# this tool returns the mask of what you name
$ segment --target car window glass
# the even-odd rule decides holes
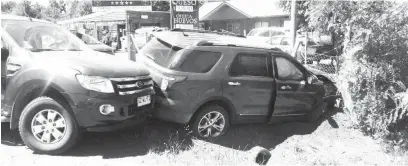
[[[279,79],[288,80],[302,80],[303,78],[303,74],[293,63],[286,59],[281,57],[277,57],[276,60],[276,61],[278,76]]]
[[[278,37],[272,37],[270,41],[270,44],[273,45],[280,45],[282,38]]]
[[[185,59],[181,66],[177,69],[176,67],[176,70],[186,72],[205,73],[212,69],[213,66],[217,63],[221,56],[221,53],[219,52],[199,51],[195,50],[188,54]]]
[[[271,36],[285,35],[285,33],[283,32],[277,31],[273,31]]]
[[[288,38],[284,38],[281,43],[281,45],[291,45],[289,44],[290,42]]]
[[[268,71],[267,56],[262,54],[257,54],[239,53],[241,54],[237,54],[237,55],[231,66],[230,71],[230,75],[233,76],[268,76]]]
[[[262,32],[259,34],[259,36],[264,37],[269,37],[270,35],[270,31],[268,30],[266,30]]]

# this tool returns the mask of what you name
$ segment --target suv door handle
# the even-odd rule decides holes
[[[238,82],[228,82],[228,85],[233,86],[240,86],[242,84]]]
[[[291,86],[287,85],[285,86],[281,86],[281,90],[291,90],[293,88]]]

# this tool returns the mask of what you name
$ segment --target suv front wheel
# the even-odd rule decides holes
[[[54,154],[59,154],[67,150],[74,145],[77,139],[79,134],[79,130],[77,125],[72,115],[67,111],[67,107],[63,106],[63,102],[58,102],[51,98],[47,97],[39,97],[30,102],[24,109],[20,117],[19,124],[19,129],[20,135],[25,144],[31,149],[37,153]]]
[[[202,138],[204,139],[217,137],[223,135],[227,130],[229,126],[229,118],[228,114],[224,108],[220,106],[215,105],[213,106],[209,106],[202,108],[195,118],[192,124],[192,128],[193,132],[197,137]]]

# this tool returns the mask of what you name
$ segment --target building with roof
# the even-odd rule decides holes
[[[238,34],[245,35],[254,28],[277,26],[278,27],[284,27],[286,21],[289,21],[289,13],[284,11],[279,5],[279,1],[267,0],[228,0],[230,1],[214,2],[209,2],[202,5],[199,11],[199,19],[201,23],[201,27],[205,29],[216,30],[226,30]]]

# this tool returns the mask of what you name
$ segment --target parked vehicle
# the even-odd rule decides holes
[[[2,80],[1,122],[9,122],[11,130],[18,129],[22,139],[29,148],[38,153],[57,154],[64,152],[73,146],[78,139],[83,129],[90,131],[97,131],[112,130],[141,123],[151,112],[154,102],[153,82],[147,70],[138,66],[133,62],[118,59],[109,55],[97,52],[87,47],[83,42],[70,32],[59,26],[46,21],[16,16],[2,15],[1,20],[2,31],[1,35],[2,45],[1,49],[2,65]]]
[[[74,34],[92,49],[96,51],[109,54],[114,55],[115,51],[115,49],[111,47],[108,46],[89,35],[77,32]]]
[[[160,32],[166,31],[170,30],[166,27],[157,27],[154,26],[150,27],[143,27],[135,30],[135,34],[145,34],[147,33],[149,35],[153,34],[151,33]]]
[[[336,56],[337,54],[336,50],[333,45],[322,43],[309,39],[307,42],[307,55],[308,63],[312,63],[314,61],[319,61],[323,59],[328,59],[328,58]],[[267,43],[272,45],[273,46],[279,48],[288,53],[290,53],[293,49],[291,45],[291,37],[286,35],[279,35],[277,36],[271,37],[267,42]],[[300,44],[304,46],[305,41],[305,37],[301,36],[296,39],[296,40],[300,41]],[[304,58],[302,57],[298,57],[300,62],[304,63]]]
[[[289,30],[285,28],[281,27],[265,27],[261,28],[256,28],[251,30],[247,35],[247,37],[249,40],[259,42],[266,43],[271,37],[279,35],[284,35],[290,32],[289,31]]]
[[[327,105],[333,106],[333,101],[337,98],[335,85],[323,75],[315,75],[308,70],[295,59],[286,53],[267,44],[255,44],[241,37],[212,34],[197,33],[190,31],[176,30],[178,31],[165,32],[152,39],[139,53],[139,59],[149,70],[156,85],[156,108],[153,115],[160,119],[190,125],[192,131],[199,137],[204,138],[220,136],[226,132],[230,124],[245,123],[267,123],[289,118],[307,119],[311,121],[315,120],[320,116]]]

